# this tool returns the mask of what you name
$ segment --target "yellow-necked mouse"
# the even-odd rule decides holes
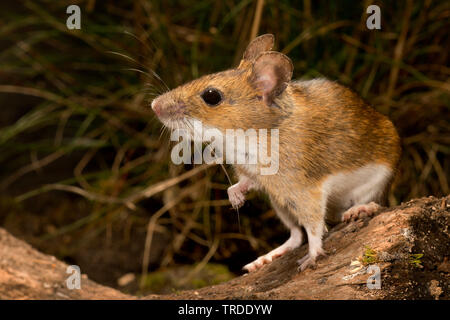
[[[256,38],[248,45],[240,64],[237,68],[205,76],[181,86],[158,97],[152,102],[152,108],[163,123],[173,129],[181,127],[192,131],[192,121],[197,120],[206,126],[223,132],[227,129],[275,128],[279,131],[278,172],[273,175],[260,175],[254,166],[233,164],[240,181],[227,190],[232,207],[239,207],[245,200],[245,194],[251,189],[261,189],[267,193],[278,216],[291,232],[290,238],[282,245],[244,267],[247,271],[253,271],[301,244],[303,239],[302,226],[306,231],[309,244],[309,253],[298,262],[301,270],[314,265],[318,256],[323,253],[322,242],[326,219],[332,222],[353,220],[363,214],[372,215],[384,202],[400,157],[400,147],[398,134],[390,120],[370,107],[352,91],[334,82],[323,79],[304,81],[291,81],[293,66],[291,60],[282,53],[271,51],[274,43],[274,35],[267,34]]]

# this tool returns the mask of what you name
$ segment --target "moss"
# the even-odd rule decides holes
[[[221,283],[234,278],[234,274],[230,272],[227,266],[219,264],[210,263],[205,265],[203,269],[198,274],[194,276],[186,283],[180,282],[180,279],[185,279],[196,266],[197,265],[187,266],[179,266],[156,271],[148,274],[143,282],[144,283],[141,289],[141,293],[167,293],[171,292],[173,293],[179,290],[194,289],[198,289],[204,287]]]
[[[194,288],[201,288],[207,286],[208,284],[206,280],[198,278],[193,278],[195,279],[192,279],[191,283]]]
[[[377,253],[377,252],[368,246],[366,244],[365,249],[365,250],[362,257],[360,258],[360,262],[365,265],[373,264],[377,262],[378,262]]]
[[[160,291],[170,283],[170,280],[167,273],[163,271],[157,271],[149,274],[145,277],[143,288],[150,291],[154,292],[158,292]]]
[[[410,254],[409,261],[409,263],[418,268],[423,268],[422,262],[421,259],[423,256],[423,254]]]

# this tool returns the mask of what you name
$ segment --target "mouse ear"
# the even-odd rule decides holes
[[[243,57],[238,68],[242,68],[249,65],[262,53],[268,51],[272,49],[274,45],[274,36],[271,34],[265,34],[260,36],[259,36],[252,40],[247,47],[243,55]]]
[[[285,55],[281,53],[273,51],[269,51],[261,54],[257,57],[253,64],[252,69],[251,81],[254,87],[261,92],[263,101],[268,105],[272,105],[274,98],[284,91],[292,77],[293,71],[293,65],[290,59]]]

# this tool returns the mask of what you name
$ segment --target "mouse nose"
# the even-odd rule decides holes
[[[176,118],[182,116],[185,108],[187,107],[184,103],[180,103],[172,102],[169,99],[169,103],[166,98],[160,99],[162,98],[157,98],[152,101],[151,106],[157,117],[161,119],[164,118]]]
[[[157,116],[160,116],[161,114],[161,103],[157,100],[159,99],[154,99],[151,104],[151,107]]]

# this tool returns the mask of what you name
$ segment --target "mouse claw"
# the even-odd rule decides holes
[[[317,260],[321,257],[325,257],[327,256],[326,252],[322,249],[320,249],[317,254],[318,255],[312,256],[308,253],[300,259],[297,262],[298,266],[297,271],[299,272],[304,271],[309,268],[314,269],[317,267]]]

